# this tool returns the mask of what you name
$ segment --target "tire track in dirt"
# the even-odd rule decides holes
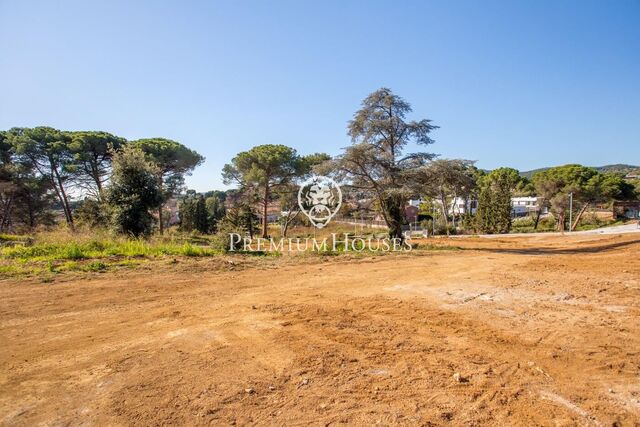
[[[386,257],[359,260],[316,262],[284,260],[278,268],[260,266],[242,271],[212,271],[197,262],[194,271],[165,269],[49,285],[6,283],[0,289],[0,337],[7,345],[0,348],[0,418],[7,425],[58,424],[250,424],[293,425],[345,423],[493,425],[604,424],[634,425],[640,421],[639,292],[640,265],[636,255],[640,245],[629,237],[595,237],[567,241],[555,237],[489,242],[471,240],[455,244],[479,248],[420,256]]]

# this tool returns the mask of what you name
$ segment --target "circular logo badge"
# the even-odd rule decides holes
[[[315,227],[320,228],[324,228],[340,209],[342,201],[342,195],[341,190],[337,183],[331,178],[324,176],[313,176],[300,185],[298,195],[298,203],[301,210]]]

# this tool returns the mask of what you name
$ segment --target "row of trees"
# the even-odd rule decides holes
[[[488,173],[476,168],[473,161],[458,159],[441,159],[427,151],[406,152],[409,146],[426,147],[435,142],[430,135],[438,128],[430,119],[411,120],[406,117],[412,112],[410,104],[385,87],[366,97],[348,125],[347,131],[353,143],[335,158],[321,153],[304,156],[283,145],[261,145],[236,155],[223,169],[223,182],[237,186],[234,191],[199,194],[192,191],[184,192],[184,177],[205,160],[201,155],[178,142],[160,137],[132,141],[104,132],[69,132],[46,127],[14,128],[0,133],[0,231],[19,226],[30,228],[53,222],[53,210],[61,211],[69,228],[73,229],[77,218],[94,226],[110,224],[119,231],[136,235],[148,234],[157,218],[158,230],[161,234],[166,222],[163,206],[170,198],[180,195],[180,228],[209,234],[219,228],[244,229],[252,235],[257,228],[256,219],[261,216],[261,235],[268,236],[269,208],[278,203],[283,235],[299,216],[296,184],[313,173],[328,174],[344,184],[343,189],[355,204],[365,200],[370,210],[377,212],[388,224],[390,236],[401,238],[407,202],[410,198],[421,197],[430,201],[432,211],[438,210],[447,232],[461,219],[480,232],[503,233],[511,229],[511,196],[536,194],[555,215],[558,229],[564,227],[570,193],[579,210],[570,227],[574,229],[589,206],[609,200],[637,197],[633,187],[619,175],[602,173],[579,165],[569,165],[545,170],[527,181],[513,168],[500,168]],[[472,219],[467,212],[462,219],[450,210],[451,202],[478,200],[478,211]]]
[[[226,199],[227,193],[220,191],[211,191],[200,195],[193,190],[188,190],[179,205],[180,225],[181,230],[189,232],[195,231],[205,235],[216,231],[218,227],[219,222],[225,218],[227,213],[224,203]]]
[[[223,179],[225,184],[236,184],[239,188],[236,203],[247,206],[258,205],[261,209],[262,228],[261,235],[266,238],[268,234],[268,207],[276,199],[280,201],[281,210],[289,214],[284,218],[283,229],[285,236],[288,227],[293,219],[294,212],[299,212],[297,208],[297,191],[296,182],[309,176],[314,167],[330,160],[328,155],[318,153],[306,156],[299,155],[295,149],[281,145],[266,144],[255,147],[248,151],[239,153],[230,164],[225,165],[223,169]]]
[[[175,141],[163,138],[153,138],[130,141],[106,132],[94,131],[63,131],[49,127],[15,128],[0,133],[0,230],[20,227],[31,228],[52,222],[55,210],[61,211],[69,228],[74,230],[77,214],[92,219],[106,218],[122,231],[137,234],[149,232],[153,218],[149,210],[156,209],[160,233],[163,229],[163,205],[170,198],[182,191],[185,176],[205,160],[200,154]],[[83,200],[79,204],[73,200]]]
[[[245,206],[260,205],[262,212],[262,236],[267,236],[267,210],[270,203],[277,199],[282,201],[282,209],[289,215],[281,221],[286,225],[293,212],[298,212],[291,194],[291,185],[313,172],[330,174],[343,183],[349,197],[370,200],[370,207],[381,215],[389,227],[389,236],[402,238],[402,228],[405,221],[405,206],[411,197],[421,197],[431,201],[432,208],[438,208],[447,234],[450,229],[449,219],[454,227],[457,216],[450,211],[451,203],[459,198],[465,201],[478,200],[478,210],[472,219],[467,211],[464,220],[473,228],[484,233],[507,233],[511,227],[512,210],[511,197],[518,195],[538,195],[543,205],[554,213],[558,229],[564,228],[569,192],[580,209],[571,227],[575,228],[584,212],[594,204],[613,199],[626,199],[636,197],[633,186],[616,174],[603,174],[594,169],[578,165],[570,165],[554,168],[538,173],[530,180],[521,176],[517,170],[510,168],[500,168],[487,173],[475,167],[473,161],[457,159],[438,159],[435,154],[423,151],[407,153],[406,148],[411,144],[422,148],[433,143],[432,132],[438,128],[429,119],[408,120],[407,116],[412,110],[410,104],[385,87],[367,96],[347,127],[353,143],[334,159],[322,153],[300,158],[292,148],[283,146],[265,145],[240,153],[223,170],[224,183],[238,185],[238,192],[246,197]]]

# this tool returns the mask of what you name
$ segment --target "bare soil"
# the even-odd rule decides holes
[[[501,239],[474,238],[436,241],[440,245],[457,245],[464,250],[358,259],[328,258],[250,262],[240,268],[222,268],[205,260],[180,260],[177,265],[150,263],[148,269],[69,278],[52,282],[5,280],[0,283],[0,423],[6,425],[132,425],[248,425],[373,425],[640,425],[640,235],[549,236]]]

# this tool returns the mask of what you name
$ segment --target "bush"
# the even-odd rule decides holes
[[[92,199],[86,199],[81,202],[74,212],[76,225],[89,229],[102,228],[107,228],[109,224],[109,208],[106,203],[102,203]]]
[[[86,257],[84,253],[82,248],[80,248],[76,243],[72,243],[67,246],[63,247],[61,251],[60,258],[63,259],[75,260],[82,259]]]
[[[538,228],[537,231],[554,231],[556,227],[556,221],[554,217],[550,215],[548,216],[540,219],[538,224]]]
[[[154,218],[149,211],[158,208],[162,202],[162,197],[157,178],[158,171],[154,166],[148,163],[143,152],[133,147],[125,147],[122,151],[114,155],[113,164],[112,182],[106,193],[106,199],[112,211],[112,221],[116,232],[136,236],[150,235]]]

